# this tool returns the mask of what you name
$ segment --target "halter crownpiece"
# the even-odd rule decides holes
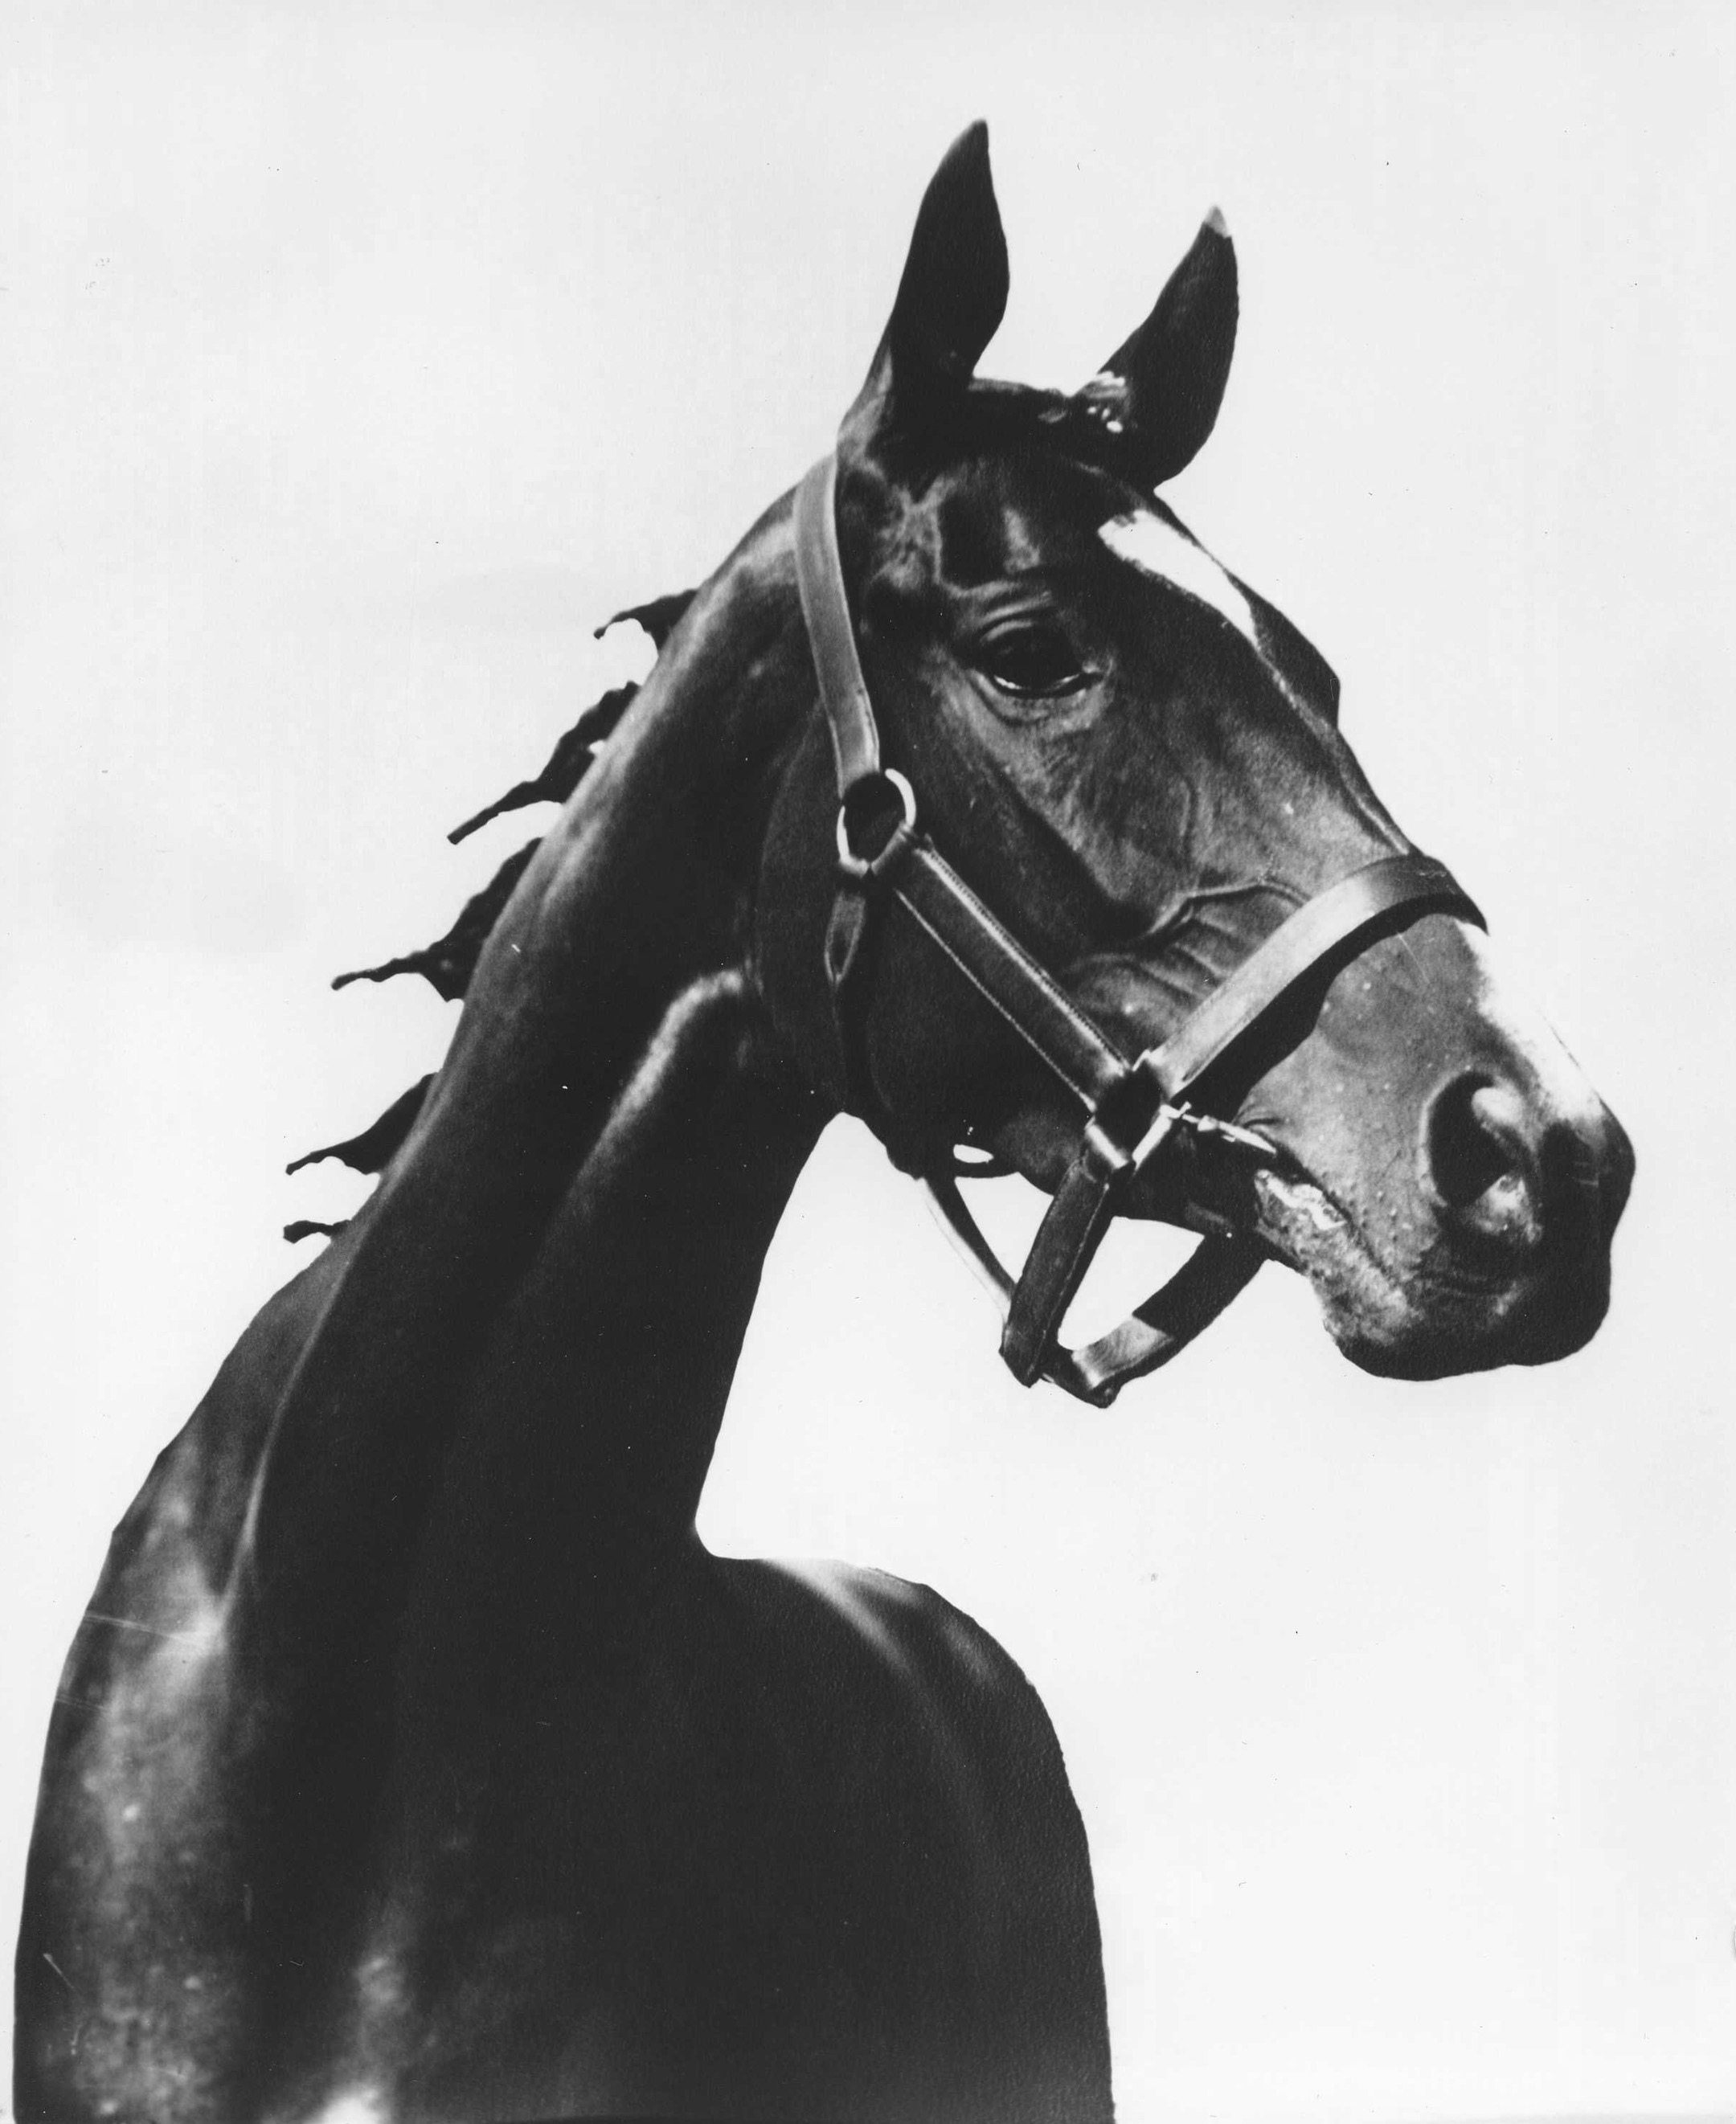
[[[870,923],[889,895],[899,902],[985,999],[1080,1101],[1086,1112],[1079,1144],[1017,1279],[1000,1263],[962,1201],[951,1167],[919,1175],[950,1234],[1002,1310],[1001,1356],[1023,1384],[1043,1377],[1092,1404],[1107,1407],[1126,1383],[1166,1363],[1227,1308],[1268,1257],[1263,1241],[1248,1230],[1208,1235],[1171,1279],[1111,1332],[1080,1350],[1060,1343],[1061,1323],[1121,1198],[1133,1178],[1181,1135],[1268,1166],[1281,1161],[1277,1147],[1254,1131],[1192,1109],[1185,1095],[1216,1060],[1268,1019],[1324,960],[1395,913],[1447,912],[1485,928],[1481,914],[1442,864],[1416,853],[1381,858],[1325,887],[1284,921],[1169,1036],[1130,1062],[977,897],[919,827],[916,794],[904,775],[882,766],[877,727],[857,649],[837,547],[835,453],[814,466],[797,491],[793,528],[799,594],[834,751],[840,796],[837,886],[825,952],[842,1078],[851,1110],[868,1116],[877,1106],[853,993]]]

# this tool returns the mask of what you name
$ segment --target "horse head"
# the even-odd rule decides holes
[[[835,481],[838,574],[885,761],[916,795],[923,835],[1113,1050],[1130,1059],[1161,1052],[1285,924],[1346,878],[1416,853],[1370,787],[1338,726],[1337,680],[1296,628],[1205,552],[1154,491],[1192,460],[1216,420],[1238,317],[1234,249],[1214,214],[1144,322],[1084,388],[1070,397],[974,378],[1006,303],[1006,253],[980,125],[955,143],[924,198],[889,326],[839,439]],[[1306,1276],[1340,1349],[1368,1370],[1414,1379],[1563,1357],[1588,1341],[1607,1309],[1611,1241],[1633,1173],[1625,1135],[1552,1032],[1508,994],[1471,907],[1448,879],[1330,937],[1188,1084],[1190,1109],[1235,1125],[1179,1131],[1166,1156],[1134,1162],[1113,1198],[1116,1211],[1226,1234]],[[877,922],[840,1014],[834,872],[835,749],[819,717],[807,726],[774,811],[758,909],[757,975],[773,1017],[815,1076],[871,1121],[902,1165],[934,1176],[971,1144],[1051,1192],[1063,1185],[1080,1137],[1079,1098],[919,920],[894,909]]]

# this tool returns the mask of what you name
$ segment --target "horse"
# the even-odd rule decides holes
[[[1011,1656],[938,1593],[864,1569],[714,1558],[694,1520],[768,1247],[802,1165],[838,1111],[858,1114],[934,1199],[1004,1310],[1006,1361],[1096,1404],[1183,1348],[1269,1260],[1303,1275],[1352,1362],[1410,1379],[1564,1356],[1600,1324],[1632,1150],[1575,1063],[1502,984],[1473,903],[1382,807],[1338,731],[1334,674],[1295,627],[1203,550],[1159,496],[1215,425],[1238,322],[1235,251],[1214,214],[1135,333],[1070,396],[976,377],[1007,301],[1007,254],[980,125],[955,142],[924,195],[888,325],[831,456],[764,512],[703,586],[639,609],[659,652],[644,685],[605,698],[510,803],[562,796],[559,819],[438,946],[410,962],[465,1003],[444,1065],[341,1154],[381,1177],[363,1209],[256,1317],[122,1522],[68,1661],[48,1742],[17,1959],[19,2116],[192,2124],[627,2116],[846,2120],[1108,2120],[1113,2096],[1089,1845],[1051,1724]],[[1114,1216],[1181,1223],[1201,1238],[1180,1276],[1099,1344],[1069,1350],[1061,1329],[1097,1239]],[[1051,1198],[1025,1268],[1004,1268],[965,1210],[959,1177],[1012,1170]]]

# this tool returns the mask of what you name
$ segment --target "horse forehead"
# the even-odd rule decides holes
[[[1099,538],[1118,558],[1154,579],[1181,591],[1217,612],[1263,655],[1264,649],[1250,604],[1244,593],[1211,555],[1169,520],[1149,510],[1137,509],[1110,517],[1098,527]]]
[[[914,513],[926,529],[928,547],[939,571],[960,587],[1088,563],[1095,546],[1094,533],[1113,501],[1113,490],[1100,472],[1050,454],[984,451],[935,482]]]

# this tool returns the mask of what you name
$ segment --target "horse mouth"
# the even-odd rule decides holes
[[[1287,1169],[1270,1166],[1259,1168],[1251,1177],[1253,1229],[1280,1261],[1306,1279],[1329,1308],[1329,1321],[1345,1300],[1378,1298],[1381,1311],[1403,1299],[1397,1276],[1379,1262],[1352,1215],[1320,1182],[1293,1166]]]
[[[1286,1148],[1274,1162],[1255,1162],[1207,1151],[1188,1140],[1178,1147],[1178,1162],[1166,1169],[1144,1172],[1129,1208],[1133,1215],[1180,1223],[1201,1231],[1241,1232],[1258,1239],[1276,1261],[1301,1276],[1313,1289],[1329,1332],[1342,1352],[1365,1369],[1390,1375],[1428,1377],[1474,1367],[1480,1360],[1466,1349],[1452,1355],[1435,1348],[1418,1366],[1418,1338],[1431,1338],[1427,1298],[1399,1266],[1382,1261],[1354,1214]]]
[[[1323,1187],[1312,1180],[1296,1174],[1286,1175],[1274,1168],[1263,1168],[1254,1176],[1254,1187],[1262,1234],[1287,1254],[1296,1252],[1294,1238],[1306,1234],[1308,1245],[1347,1240],[1365,1255],[1367,1252],[1348,1215]],[[1301,1268],[1305,1264],[1298,1259],[1291,1264]]]
[[[1430,1299],[1446,1295],[1423,1289],[1379,1258],[1357,1221],[1324,1185],[1297,1168],[1263,1167],[1251,1177],[1253,1228],[1277,1258],[1306,1279],[1319,1302],[1327,1331],[1342,1353],[1358,1367],[1377,1375],[1414,1379],[1433,1379],[1480,1369],[1505,1360],[1488,1342],[1487,1292],[1476,1309],[1484,1318],[1436,1319]],[[1458,1293],[1457,1315],[1470,1293]]]

